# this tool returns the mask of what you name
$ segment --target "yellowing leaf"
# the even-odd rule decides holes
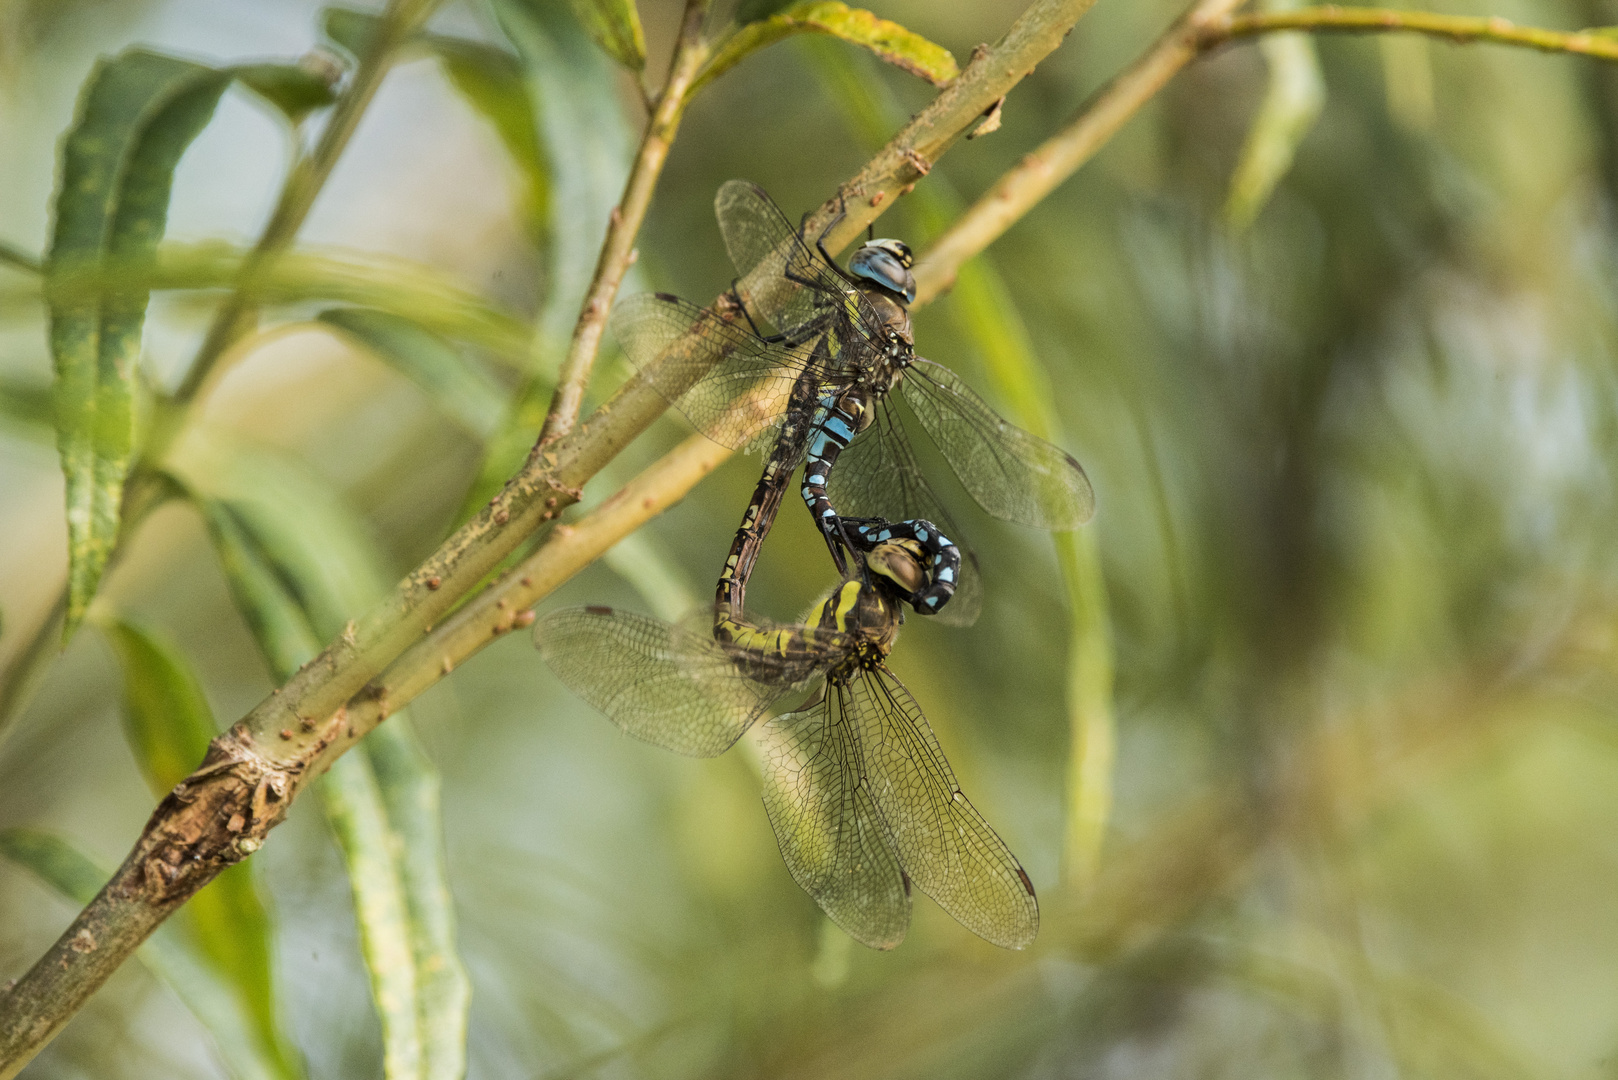
[[[806,0],[769,17],[743,26],[718,49],[697,79],[692,92],[728,70],[751,53],[796,34],[815,33],[828,35],[866,48],[882,60],[940,87],[958,77],[959,67],[949,51],[894,22],[880,18],[867,10],[852,8],[836,0]]]

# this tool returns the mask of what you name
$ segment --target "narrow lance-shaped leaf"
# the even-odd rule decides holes
[[[174,170],[185,149],[208,122],[231,76],[193,63],[140,50],[132,50],[98,64],[82,94],[76,120],[63,141],[49,272],[106,261],[134,266],[151,259],[164,232]],[[50,341],[56,375],[58,442],[65,479],[70,565],[65,637],[74,632],[95,593],[118,533],[121,495],[135,443],[134,385],[148,291],[134,286],[93,299],[51,303]]]
[[[636,72],[644,70],[646,58],[644,37],[634,0],[569,0],[572,11],[594,41],[610,56],[619,63]]]
[[[435,53],[454,88],[493,126],[522,178],[518,209],[536,244],[545,242],[551,197],[549,168],[538,135],[538,118],[518,59],[508,52],[482,43],[438,35],[424,35],[422,40]]]
[[[261,1059],[270,1074],[297,1078],[303,1073],[277,1022],[272,937],[269,920],[256,889],[248,862],[227,869],[189,901],[180,917],[223,990],[235,996],[251,1030],[242,1034],[250,1044],[241,1051]],[[124,725],[129,744],[154,794],[161,797],[200,764],[217,729],[212,711],[189,664],[175,648],[142,628],[116,621],[103,628],[120,659],[124,675]]]
[[[864,9],[851,8],[836,0],[805,0],[768,17],[743,25],[717,49],[693,84],[693,93],[752,53],[794,35],[806,33],[825,34],[865,48],[884,61],[940,87],[960,75],[958,65],[948,50],[895,23],[881,18]]]
[[[179,927],[172,922],[160,927],[136,953],[143,965],[173,990],[183,1005],[192,1012],[208,1031],[221,1061],[234,1080],[284,1080],[299,1073],[286,1071],[282,1064],[262,1051],[252,1017],[242,1009],[239,998],[186,940]],[[111,875],[64,839],[51,833],[32,829],[14,828],[0,831],[0,856],[28,870],[77,907],[86,905]]]
[[[1225,219],[1236,229],[1245,229],[1255,219],[1291,167],[1300,143],[1313,127],[1324,105],[1325,85],[1314,43],[1307,33],[1282,33],[1267,36],[1258,44],[1268,66],[1269,80],[1265,95],[1246,138],[1231,183],[1224,210]],[[1297,6],[1294,0],[1272,0],[1260,6],[1267,10],[1282,10]]]
[[[446,341],[401,316],[364,308],[337,308],[320,313],[319,321],[337,330],[382,359],[418,385],[437,406],[480,439],[493,431],[505,412],[505,391]]]
[[[230,72],[240,83],[260,98],[272,105],[295,124],[313,111],[333,104],[336,97],[333,83],[310,68],[297,64],[260,63],[233,67]]]
[[[412,747],[407,717],[398,713],[367,738],[362,751],[341,756],[321,783],[322,799],[347,861],[362,945],[383,1030],[385,1076],[453,1080],[462,1073],[469,985],[454,949],[453,919],[443,874],[436,809],[436,774]],[[208,522],[234,592],[278,678],[285,679],[384,587],[379,560],[361,526],[323,482],[288,462],[218,440],[198,439],[184,445],[176,462]]]

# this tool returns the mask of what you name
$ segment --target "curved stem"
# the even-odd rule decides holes
[[[615,295],[632,260],[634,245],[684,111],[691,86],[709,51],[701,33],[710,0],[687,0],[681,30],[667,79],[652,112],[618,206],[614,208],[593,277],[558,376],[556,388],[538,439],[543,444],[569,432],[575,423]]]
[[[1566,32],[1519,26],[1501,17],[1464,17],[1405,10],[1326,6],[1289,11],[1226,17],[1206,27],[1202,40],[1203,49],[1213,48],[1232,40],[1281,31],[1341,32],[1356,33],[1383,32],[1413,32],[1447,39],[1455,43],[1492,42],[1550,52],[1584,55],[1606,60],[1618,60],[1618,37],[1589,30]]]

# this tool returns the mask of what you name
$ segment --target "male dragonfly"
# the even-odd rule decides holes
[[[921,571],[904,549],[878,543],[865,557],[870,580],[846,579],[804,627],[784,627],[716,613],[727,632],[716,640],[707,614],[679,625],[606,607],[569,608],[548,613],[535,622],[534,643],[563,684],[638,739],[690,756],[716,756],[731,746],[774,702],[792,692],[818,688],[798,709],[769,720],[764,729],[764,803],[784,860],[795,880],[841,928],[866,945],[885,950],[899,945],[909,926],[912,883],[974,933],[1005,948],[1026,948],[1037,934],[1039,912],[1031,882],[1019,862],[964,795],[921,709],[885,663],[897,635],[909,586],[894,584]]]
[[[1066,452],[1006,422],[948,368],[915,355],[907,309],[915,294],[908,249],[896,240],[874,240],[859,248],[845,272],[825,250],[823,231],[812,247],[761,188],[744,181],[729,181],[718,192],[715,211],[739,277],[734,302],[709,311],[668,294],[641,294],[624,299],[613,314],[612,327],[627,355],[693,423],[721,443],[738,449],[762,446],[776,433],[776,451],[750,505],[726,572],[745,587],[746,574],[774,512],[760,502],[779,490],[798,459],[808,458],[803,494],[842,569],[842,548],[869,550],[882,518],[937,524],[958,538],[958,531],[922,476],[903,428],[890,407],[889,393],[895,386],[973,498],[996,517],[1040,528],[1068,531],[1093,514],[1094,494],[1082,468]],[[953,621],[970,623],[978,589],[972,558],[961,562],[958,605]],[[924,614],[940,610],[949,599],[949,583],[930,576],[930,587],[914,600]],[[755,317],[774,325],[775,335],[758,334]]]

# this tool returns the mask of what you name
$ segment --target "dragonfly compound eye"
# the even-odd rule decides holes
[[[870,281],[903,298],[906,304],[913,302],[916,295],[916,282],[910,270],[913,260],[909,248],[897,240],[881,239],[863,244],[850,259],[848,270],[852,276]]]

